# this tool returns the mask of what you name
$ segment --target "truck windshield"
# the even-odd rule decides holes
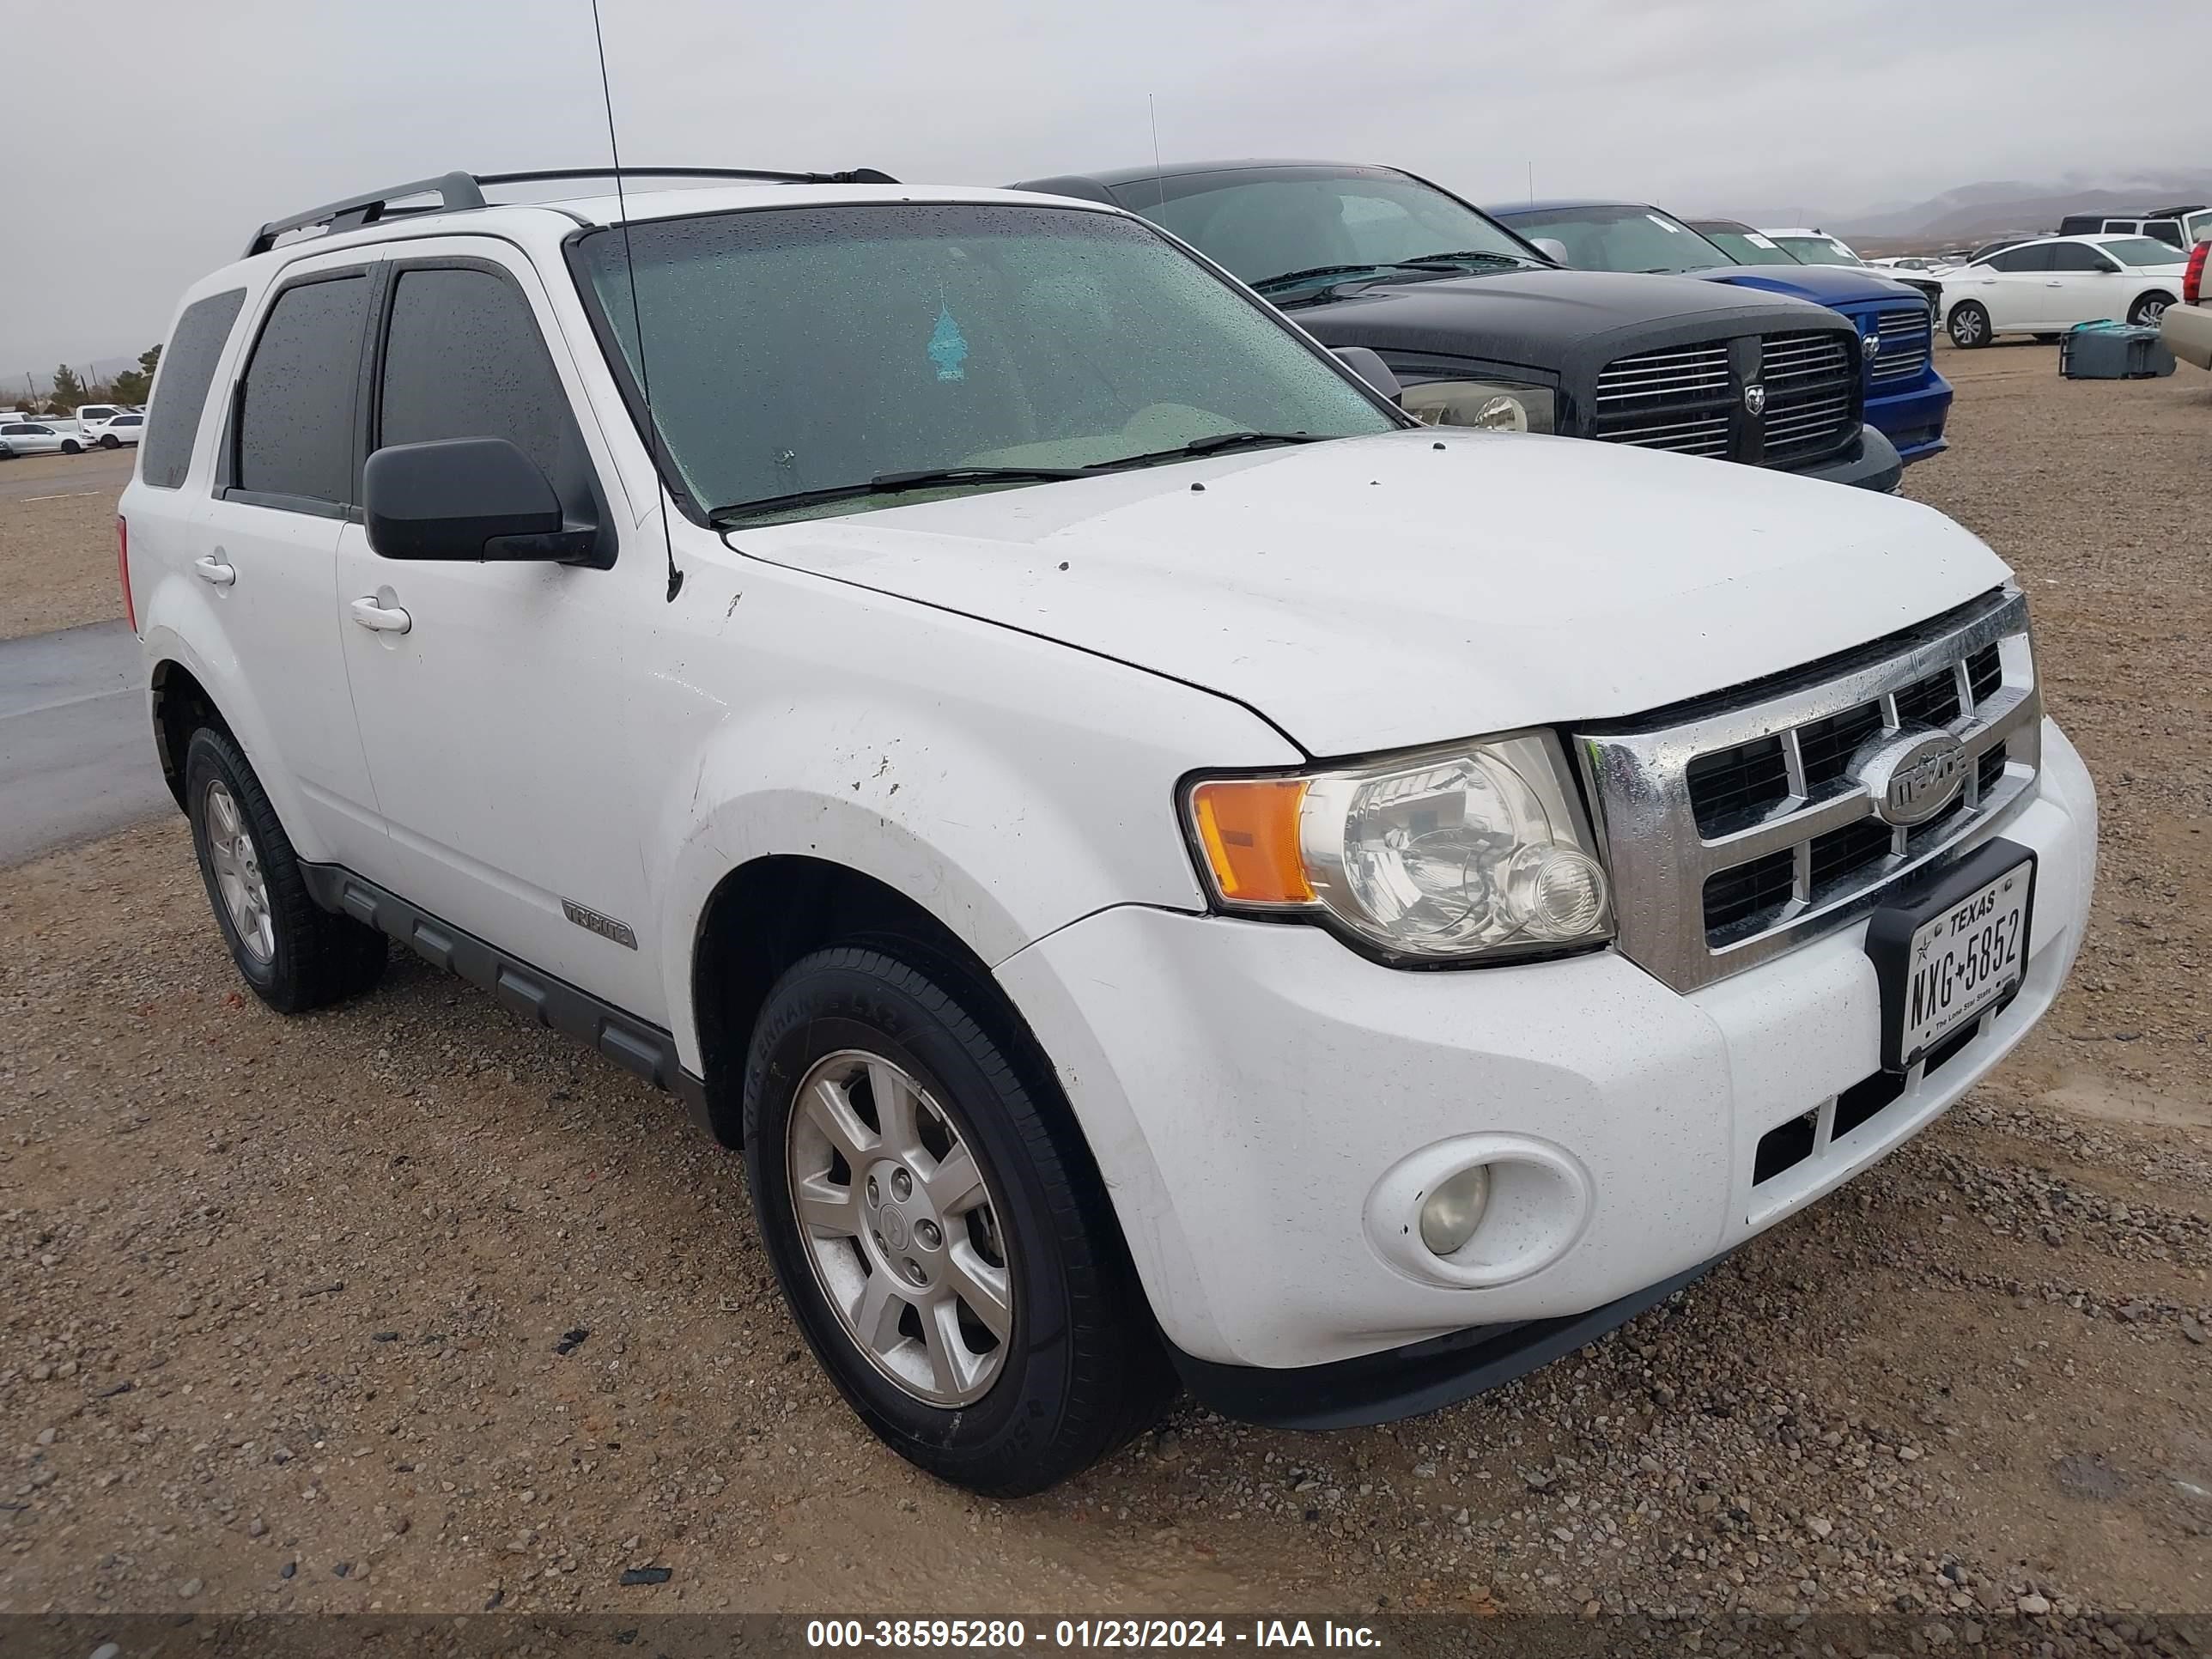
[[[1699,223],[1691,227],[1725,252],[1736,263],[1747,265],[1797,265],[1802,262],[1763,234],[1741,225]]]
[[[1072,472],[1249,443],[1365,435],[1395,430],[1397,422],[1347,375],[1276,318],[1137,221],[1107,213],[1037,205],[882,203],[720,213],[632,224],[635,295],[620,228],[594,230],[573,245],[580,280],[625,357],[632,382],[647,381],[661,446],[691,500],[719,519],[847,512],[916,500],[921,474],[937,492],[1006,487]]]
[[[1511,215],[1513,228],[1525,237],[1555,240],[1565,246],[1569,263],[1579,269],[1610,271],[1670,273],[1707,269],[1737,263],[1727,252],[1676,218],[1643,205],[1623,204],[1535,209]]]
[[[1281,167],[1242,168],[1133,181],[1115,189],[1121,204],[1165,227],[1248,283],[1256,285],[1307,274],[1322,282],[1358,276],[1364,272],[1421,280],[1478,270],[1543,265],[1543,260],[1511,233],[1464,203],[1407,174],[1383,168]]]
[[[1849,246],[1834,238],[1824,236],[1796,236],[1778,235],[1773,239],[1806,264],[1857,266],[1864,263]]]

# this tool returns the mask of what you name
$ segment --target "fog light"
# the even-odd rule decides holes
[[[1420,1237],[1429,1251],[1440,1257],[1449,1257],[1465,1245],[1480,1223],[1489,1199],[1490,1175],[1487,1164],[1477,1164],[1457,1172],[1438,1185],[1423,1201],[1419,1214]]]

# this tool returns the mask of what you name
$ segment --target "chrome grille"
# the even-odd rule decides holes
[[[1652,402],[1729,392],[1729,349],[1724,342],[1707,345],[1646,351],[1616,360],[1600,372],[1595,396],[1601,414],[1635,407]]]
[[[1856,337],[1829,332],[1769,336],[1761,342],[1761,377],[1768,393],[1764,424],[1765,460],[1771,464],[1796,459],[1828,450],[1856,429],[1853,410],[1857,371]]]
[[[1869,372],[1869,380],[1877,384],[1917,378],[1926,367],[1931,346],[1929,311],[1925,306],[1909,309],[1891,310],[1876,314],[1876,331],[1882,344]]]
[[[1725,977],[1865,914],[1892,884],[1965,842],[1978,841],[2025,804],[2039,768],[2040,708],[2022,595],[2012,587],[1816,669],[1746,688],[1656,725],[1578,733],[1575,739],[1608,845],[1622,951],[1668,985],[1684,992]],[[1884,823],[1849,763],[1864,741],[1912,724],[1942,727],[1959,738],[1972,763],[1960,799],[1942,817],[1908,830]]]

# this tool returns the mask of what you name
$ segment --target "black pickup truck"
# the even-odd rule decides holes
[[[1024,179],[1015,187],[1118,205],[1158,223],[1254,287],[1328,346],[1370,348],[1397,378],[1407,410],[1432,423],[1549,432],[1774,467],[1876,490],[1895,489],[1903,470],[1896,448],[1863,420],[1860,336],[1848,319],[1819,304],[1679,276],[1571,270],[1449,191],[1394,167],[1246,160]]]

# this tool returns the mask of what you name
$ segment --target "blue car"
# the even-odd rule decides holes
[[[1566,264],[1580,269],[1679,274],[1815,301],[1850,318],[1861,337],[1865,381],[1864,419],[1889,438],[1907,465],[1942,453],[1953,391],[1932,363],[1932,307],[1923,290],[1862,267],[1805,264],[1748,228],[1728,225],[1728,245],[1655,207],[1638,204],[1565,200],[1488,205],[1484,210]]]

